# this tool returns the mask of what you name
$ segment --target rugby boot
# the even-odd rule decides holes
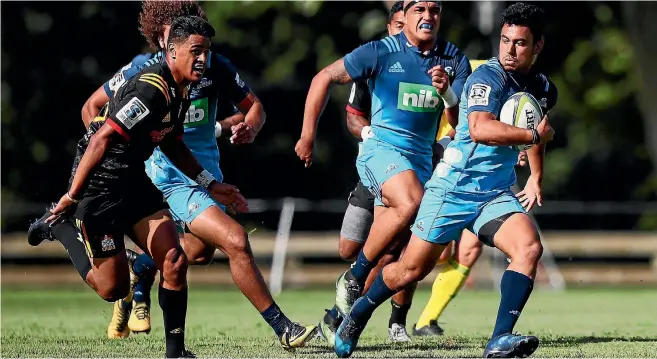
[[[125,299],[121,299],[114,302],[113,311],[113,315],[107,330],[107,334],[109,339],[119,339],[126,338],[130,335],[130,330],[128,327],[128,321],[130,310],[131,303],[124,300]]]
[[[339,315],[338,318],[334,318],[331,314],[331,310],[326,310],[326,314],[320,322],[318,328],[318,332],[321,337],[332,347],[335,341],[335,334],[342,320],[342,319]]]
[[[351,319],[350,315],[346,315],[343,319],[335,335],[334,351],[339,358],[346,358],[350,357],[356,348],[360,336],[366,325],[358,325]],[[358,300],[365,300],[364,297]]]
[[[514,334],[504,334],[490,340],[484,352],[484,358],[525,358],[530,356],[539,346],[539,339],[534,336],[526,336]]]
[[[42,217],[31,223],[28,230],[27,237],[28,243],[32,246],[37,246],[41,244],[44,240],[52,241],[56,240],[51,230],[52,224],[57,223],[63,219],[61,215],[54,221],[50,223],[45,223],[46,219],[52,215],[50,210],[56,206],[54,203],[50,206],[52,207],[47,208],[45,213]]]
[[[310,340],[314,337],[317,331],[317,326],[313,325],[307,326],[300,325],[302,324],[292,322],[291,324],[286,327],[284,331],[279,337],[280,343],[284,349],[288,350],[297,348],[302,347]]]
[[[439,326],[435,320],[430,320],[429,325],[419,328],[418,329],[416,325],[414,325],[413,332],[413,336],[439,336],[444,334],[444,330]]]
[[[395,323],[393,323],[391,327],[388,329],[389,335],[389,340],[393,342],[411,342],[411,339],[406,330],[405,326]]]
[[[134,333],[144,333],[149,334],[151,330],[150,309],[149,303],[133,301],[131,312],[129,316],[128,327]],[[136,274],[135,266],[138,253],[129,249],[125,249],[128,257],[130,272],[130,287],[131,297],[134,298],[135,288],[138,282],[144,279]],[[142,276],[153,276],[156,274],[152,272],[144,272]]]
[[[361,295],[363,288],[363,286],[354,279],[347,279],[346,276],[349,271],[347,271],[339,277],[336,283],[336,297],[335,304],[343,317],[349,313],[354,303]]]

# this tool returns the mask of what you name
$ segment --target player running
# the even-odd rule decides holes
[[[151,254],[162,275],[159,290],[159,302],[163,312],[166,343],[166,357],[194,357],[185,349],[184,338],[187,303],[187,259],[179,245],[175,226],[162,195],[145,174],[144,162],[157,146],[185,173],[224,203],[245,206],[246,202],[233,186],[219,183],[198,163],[182,140],[184,115],[189,107],[188,84],[200,81],[207,66],[207,58],[214,29],[204,20],[198,17],[182,17],[172,24],[166,58],[161,62],[145,68],[118,90],[110,101],[106,117],[91,124],[87,133],[79,142],[68,190],[44,222],[49,223],[74,219],[92,262],[88,282],[103,299],[113,301],[127,296],[130,284],[128,264],[123,237],[127,232],[142,249]]]
[[[376,196],[373,222],[367,239],[351,269],[342,274],[336,284],[336,305],[340,315],[348,314],[352,304],[361,294],[367,277],[385,251],[397,239],[407,239],[409,234],[405,231],[416,211],[423,193],[423,187],[431,172],[432,147],[437,131],[438,119],[445,108],[452,121],[456,124],[458,98],[451,87],[445,68],[454,68],[455,77],[462,84],[471,71],[467,58],[452,44],[437,38],[442,3],[435,1],[412,1],[404,5],[405,28],[400,34],[366,44],[324,69],[314,78],[307,98],[302,135],[296,147],[297,155],[309,166],[312,162],[312,152],[318,118],[328,95],[328,88],[333,83],[345,84],[351,81],[368,80],[373,93],[371,134],[367,135],[357,160],[357,168],[362,184]]]
[[[376,307],[410,283],[419,281],[430,272],[447,243],[457,240],[463,229],[469,228],[486,244],[497,247],[512,259],[502,278],[500,307],[492,336],[484,352],[484,357],[526,357],[534,352],[539,343],[537,337],[511,334],[516,322],[531,292],[538,262],[542,251],[542,246],[533,223],[526,214],[536,203],[541,204],[542,165],[545,144],[554,134],[545,116],[536,129],[523,129],[505,124],[497,120],[501,107],[512,94],[522,91],[530,92],[542,102],[556,104],[556,88],[543,74],[532,71],[532,65],[544,46],[543,34],[545,23],[544,13],[536,6],[517,3],[507,8],[503,13],[499,55],[478,68],[467,81],[461,97],[460,116],[455,140],[449,144],[444,156],[426,187],[427,191],[412,229],[413,234],[404,254],[399,261],[386,266],[365,295],[358,299],[336,333],[335,350],[339,357],[349,357],[355,350],[359,337]],[[516,181],[514,169],[518,154],[510,145],[535,144],[527,153],[532,173],[523,191],[514,196],[510,188]]]
[[[254,260],[248,244],[248,237],[242,226],[225,213],[225,207],[211,198],[209,194],[172,165],[171,160],[157,148],[146,162],[146,172],[158,189],[163,192],[176,222],[181,223],[187,232],[181,240],[181,244],[191,264],[206,264],[211,262],[217,248],[221,249],[228,257],[233,280],[272,328],[284,348],[294,348],[302,346],[313,337],[317,326],[303,326],[288,319],[274,301]],[[215,137],[215,117],[221,108],[232,108],[233,104],[245,115],[245,121],[233,125],[231,141],[235,143],[251,143],[264,124],[265,115],[260,101],[239,76],[230,62],[218,54],[210,52],[207,69],[201,81],[190,88],[191,105],[185,119],[184,140],[194,155],[212,174],[220,183],[223,178],[219,165],[219,153]],[[89,124],[88,115],[92,113],[139,69],[159,60],[162,56],[171,21],[178,16],[183,16],[187,13],[196,13],[205,16],[201,8],[194,2],[173,2],[145,1],[140,17],[140,28],[150,44],[161,50],[152,55],[140,55],[120,71],[88,100],[83,111],[83,121]],[[108,328],[108,336],[116,338],[128,337],[129,332],[150,332],[149,293],[156,272],[148,269],[148,256],[133,254],[133,271],[140,279],[134,291],[134,306],[129,297],[115,302],[112,320]]]

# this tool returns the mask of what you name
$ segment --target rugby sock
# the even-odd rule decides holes
[[[292,324],[290,320],[284,315],[276,303],[272,303],[265,311],[261,312],[261,314],[265,321],[269,324],[276,334],[279,338],[284,332],[286,327]]]
[[[404,326],[406,326],[407,315],[410,308],[412,304],[400,304],[396,303],[394,299],[391,300],[392,309],[388,327],[391,328],[394,323]]]
[[[364,284],[370,272],[375,265],[375,263],[370,262],[366,257],[362,249],[358,255],[357,259],[351,267],[350,271],[353,278],[358,282]]]
[[[51,227],[51,230],[56,239],[61,243],[66,250],[74,266],[82,278],[86,283],[86,278],[92,267],[91,263],[86,251],[85,245],[78,238],[78,231],[74,224],[67,220],[66,220]]]
[[[133,265],[133,270],[139,278],[135,286],[134,293],[134,301],[140,303],[146,302],[150,307],[151,301],[150,292],[155,279],[155,275],[157,271],[156,266],[152,258],[147,253],[141,253],[136,258]]]
[[[501,300],[498,312],[497,318],[492,336],[494,338],[500,335],[511,333],[533,289],[533,280],[525,275],[511,270],[506,270],[503,275],[501,282]]]
[[[338,310],[337,306],[334,305],[328,312],[331,317],[335,319],[338,319],[340,315]]]
[[[178,291],[171,290],[164,288],[160,284],[158,294],[158,300],[163,313],[166,344],[166,358],[179,358],[185,347],[184,336],[188,295],[188,288],[185,286],[182,290]]]
[[[383,279],[383,274],[379,273],[369,290],[365,294],[365,295],[357,300],[354,304],[349,315],[354,322],[358,325],[365,325],[377,307],[393,296],[396,292],[390,289],[385,283]]]
[[[442,268],[439,274],[433,283],[431,296],[428,302],[418,320],[416,327],[418,329],[429,325],[432,320],[437,321],[440,316],[449,303],[462,287],[468,277],[470,270],[469,268],[460,264],[450,259]]]

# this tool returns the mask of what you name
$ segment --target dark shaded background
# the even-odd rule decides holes
[[[233,61],[243,78],[260,97],[267,113],[267,123],[253,145],[233,146],[224,138],[220,140],[221,164],[227,183],[236,184],[248,198],[276,199],[287,196],[311,199],[345,199],[357,180],[354,164],[357,148],[344,123],[344,106],[349,90],[348,85],[334,90],[332,99],[320,121],[315,163],[306,170],[293,151],[300,132],[306,93],[313,76],[319,69],[365,42],[379,38],[385,32],[386,6],[380,2],[256,2],[252,3],[216,2],[202,3],[218,33],[212,47]],[[136,26],[140,2],[2,2],[2,231],[26,230],[29,220],[42,210],[44,203],[58,200],[66,187],[77,140],[85,133],[79,112],[88,96],[136,54],[149,51]],[[657,179],[646,140],[646,121],[637,104],[637,93],[642,90],[636,64],[638,56],[627,33],[622,3],[578,2],[539,2],[551,19],[545,48],[536,65],[558,85],[561,97],[550,119],[558,134],[548,147],[544,193],[547,201],[584,201],[641,202],[657,200]],[[476,15],[477,2],[445,2],[440,34],[459,46],[470,59],[492,57],[497,43],[498,19],[490,35],[480,29]],[[542,214],[539,219],[543,228],[604,229],[657,229],[657,216],[654,211],[629,210],[630,214]],[[295,216],[295,230],[322,230],[338,228],[343,215],[312,212]],[[244,216],[244,222],[275,229],[278,212]],[[528,171],[519,171],[521,185]]]

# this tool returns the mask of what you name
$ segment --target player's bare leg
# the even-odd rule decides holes
[[[501,300],[493,333],[484,353],[484,357],[525,357],[531,355],[539,345],[538,337],[517,335],[512,334],[515,325],[532,291],[539,259],[542,254],[543,248],[535,226],[525,213],[515,213],[506,219],[493,237],[493,244],[510,258],[511,262],[502,276],[501,286]]]
[[[188,295],[187,280],[187,259],[179,243],[177,230],[168,210],[162,210],[141,220],[133,226],[133,232],[131,236],[142,249],[146,249],[153,259],[161,275],[158,293],[158,300],[163,312],[166,346],[166,357],[184,357],[193,355],[185,349],[184,337]]]
[[[120,252],[110,258],[91,258],[92,270],[89,272],[93,274],[96,287],[94,288],[100,297],[109,302],[114,302],[113,315],[107,330],[107,334],[109,339],[127,338],[131,332],[127,326],[129,311],[127,307],[131,301],[130,284],[130,277],[128,265],[128,260],[125,252]]]
[[[258,268],[255,263],[246,232],[242,226],[216,206],[211,206],[200,214],[188,225],[191,232],[205,243],[207,247],[216,248],[222,251],[228,256],[231,273],[233,280],[240,290],[258,311],[279,337],[281,345],[285,348],[295,348],[305,345],[306,341],[312,338],[316,331],[316,326],[304,326],[291,322],[274,301]],[[199,248],[194,243],[194,239],[190,238],[189,248]]]
[[[440,271],[433,284],[431,296],[418,320],[413,330],[413,334],[417,336],[428,336],[443,335],[443,330],[438,324],[438,320],[440,316],[465,283],[472,267],[481,254],[482,250],[482,244],[476,236],[468,230],[464,230],[462,234],[459,242],[451,242],[439,259],[438,264]],[[451,249],[453,243],[455,250],[453,256]]]
[[[382,202],[387,207],[377,206],[374,211],[374,220],[367,239],[352,268],[341,275],[336,284],[336,304],[339,310],[344,314],[349,312],[354,302],[361,294],[366,280],[370,272],[396,236],[407,227],[418,209],[424,192],[423,187],[414,171],[408,170],[399,173],[387,180],[381,187]]]

